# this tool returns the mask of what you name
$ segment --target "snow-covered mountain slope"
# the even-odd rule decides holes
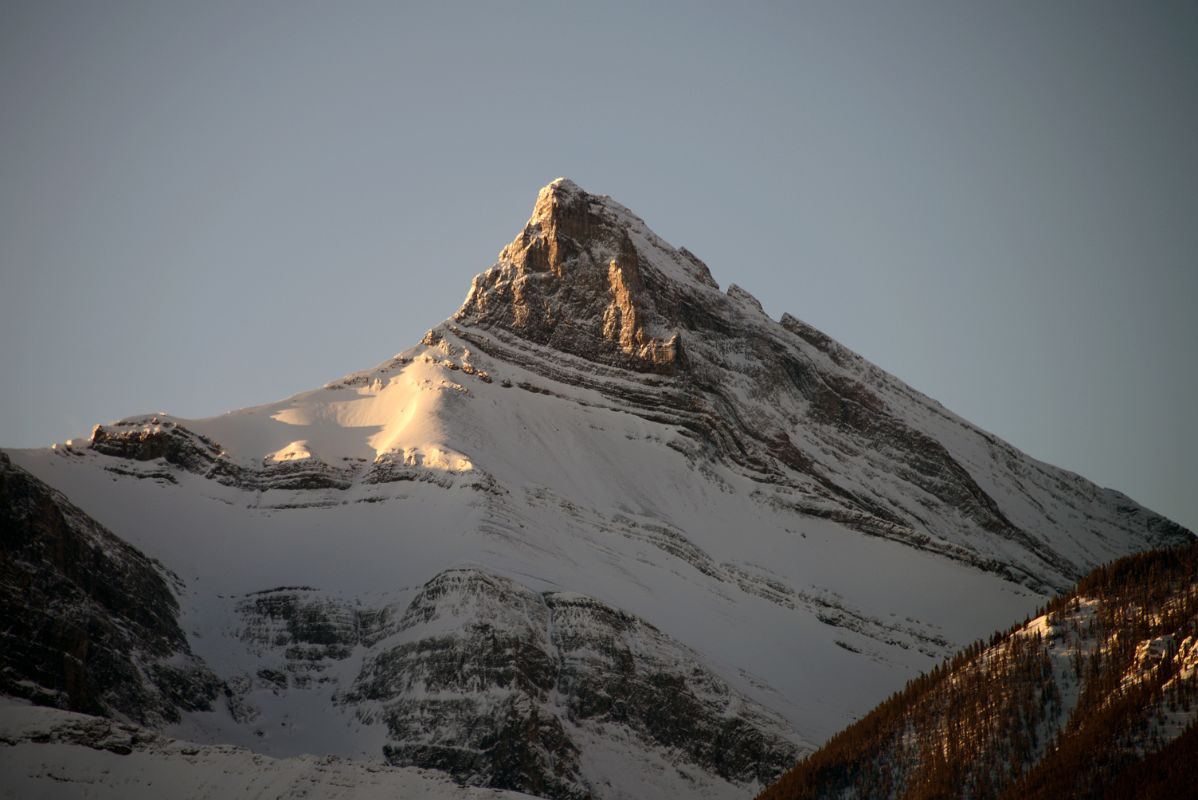
[[[773,322],[743,289],[721,292],[696,256],[666,244],[621,205],[559,179],[543,189],[527,227],[474,282],[459,312],[389,362],[279,402],[198,421],[147,415],[97,427],[90,438],[10,457],[182,579],[180,620],[193,650],[227,684],[227,702],[210,712],[187,712],[170,732],[183,738],[240,745],[274,756],[333,754],[445,769],[461,780],[559,797],[734,796],[746,792],[958,646],[1023,615],[1093,565],[1190,535],[1120,494],[1034,460],[972,426],[787,314]]]

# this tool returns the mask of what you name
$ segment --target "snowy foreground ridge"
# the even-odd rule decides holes
[[[372,791],[438,798],[446,785],[415,769],[436,770],[454,781],[555,798],[746,797],[917,673],[969,641],[1009,624],[1100,562],[1188,538],[1189,533],[1120,494],[1030,458],[956,416],[792,316],[772,321],[753,297],[734,285],[722,292],[698,257],[664,242],[625,207],[560,178],[541,190],[528,225],[471,287],[460,311],[384,364],[278,402],[199,420],[147,415],[98,426],[90,437],[43,450],[8,451],[6,501],[21,530],[48,530],[91,560],[66,560],[30,539],[9,573],[4,615],[55,619],[62,652],[86,653],[83,669],[48,667],[36,653],[8,655],[2,688],[9,695],[157,729],[155,744],[121,759],[66,736],[19,736],[10,730],[91,724],[18,704],[0,707],[0,768],[39,788],[63,774],[136,797],[185,751],[189,781],[208,768],[224,775],[220,796],[257,796],[247,764],[268,764],[269,779],[332,786],[361,780]],[[13,587],[46,584],[46,596],[63,596],[62,582],[77,588],[68,610]],[[129,585],[162,598],[148,609],[113,599],[139,596]],[[103,671],[85,666],[97,653],[110,655]]]
[[[177,741],[133,725],[49,708],[0,705],[0,762],[4,776],[0,797],[75,800],[83,796],[95,800],[155,800],[186,797],[195,800],[224,800],[237,797],[317,797],[326,800],[458,800],[519,800],[530,796],[514,792],[461,787],[442,773],[349,760],[331,756],[306,756],[278,760],[228,745],[198,745]]]

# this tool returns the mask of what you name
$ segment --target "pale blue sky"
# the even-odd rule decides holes
[[[0,446],[39,446],[87,432],[94,423],[149,410],[200,417],[285,396],[387,358],[457,309],[472,276],[489,265],[526,219],[538,188],[560,174],[630,206],[667,240],[699,253],[722,286],[734,281],[759,297],[772,315],[791,311],[1026,452],[1124,492],[1192,528],[1198,528],[1198,354],[1198,5],[1191,3],[589,3],[104,3],[0,2]]]

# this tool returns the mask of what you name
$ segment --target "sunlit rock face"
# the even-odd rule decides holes
[[[591,196],[569,181],[562,178],[541,189],[532,216],[520,235],[501,252],[497,265],[477,277],[456,319],[486,328],[502,328],[533,342],[588,359],[642,371],[671,374],[677,371],[682,359],[677,332],[678,320],[670,312],[686,290],[649,264],[642,262],[635,239],[637,218],[608,199]],[[688,264],[693,279],[714,287],[705,267],[696,262]]]

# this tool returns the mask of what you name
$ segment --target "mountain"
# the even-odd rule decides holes
[[[1069,594],[1052,600],[1039,616],[983,643],[979,642],[917,680],[831,740],[758,797],[762,800],[809,798],[1070,798],[1179,797],[1198,779],[1198,544],[1134,555],[1089,573]]]
[[[541,190],[528,225],[472,285],[460,310],[390,361],[278,402],[195,421],[159,414],[125,418],[48,450],[9,450],[12,466],[145,556],[177,603],[175,651],[215,677],[212,701],[104,708],[115,719],[148,724],[175,740],[236,746],[279,759],[315,754],[442,770],[460,782],[558,798],[734,797],[756,790],[901,684],[983,633],[1020,618],[1096,565],[1133,552],[1189,540],[1190,533],[1119,494],[1032,459],[973,426],[788,314],[775,322],[748,293],[734,285],[722,292],[697,256],[666,244],[624,206],[559,179]],[[32,660],[8,664],[10,693],[82,712]]]

